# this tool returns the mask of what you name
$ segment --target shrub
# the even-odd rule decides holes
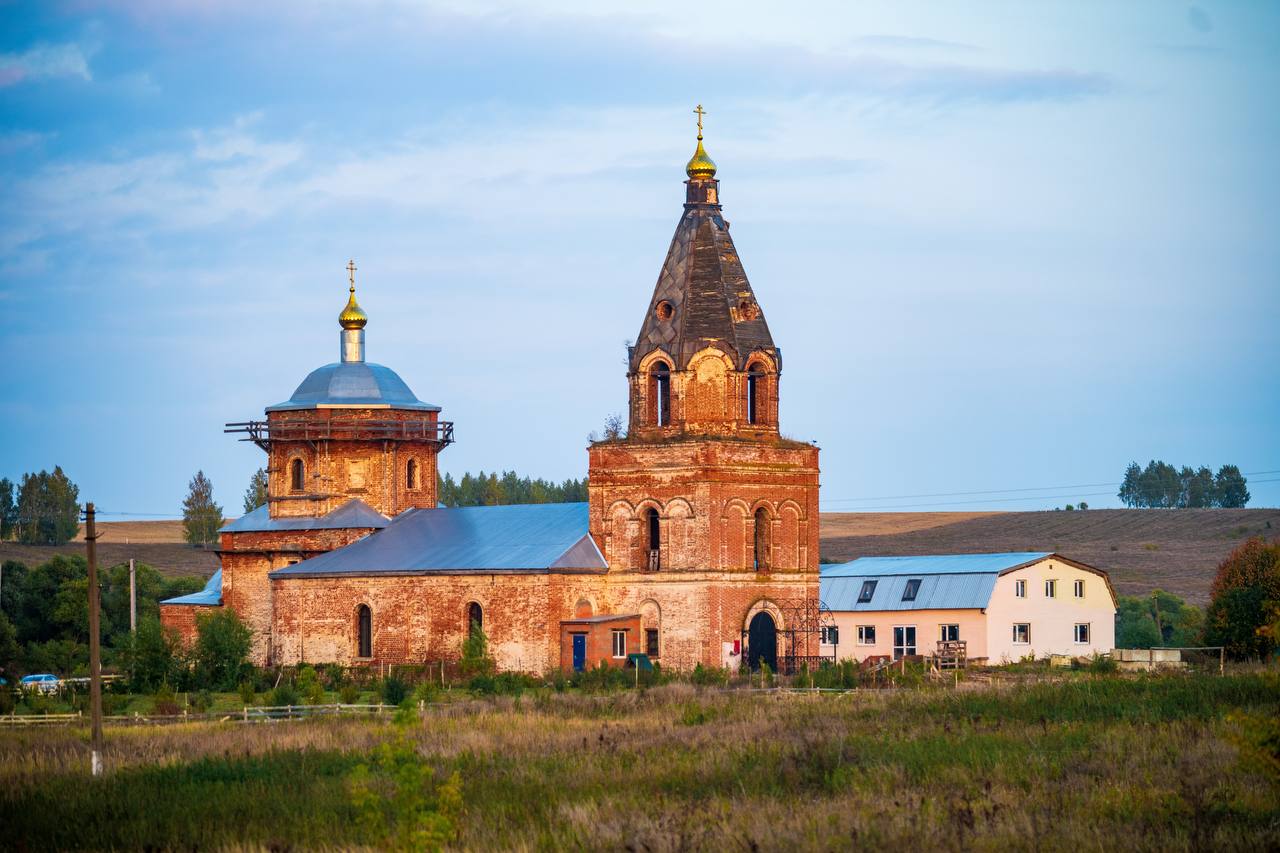
[[[330,663],[323,666],[320,674],[322,682],[329,688],[335,690],[340,688],[348,682],[346,671],[341,665]]]
[[[479,625],[473,623],[469,634],[462,644],[462,652],[458,670],[465,679],[478,675],[492,675],[496,669],[496,661],[489,655],[487,637]]]
[[[356,685],[347,683],[341,686],[338,691],[339,699],[341,703],[350,705],[356,703],[360,697],[360,690]]]
[[[697,703],[689,703],[683,707],[680,719],[680,724],[687,726],[697,726],[705,724],[715,719],[716,715],[715,710],[703,706]]]
[[[1118,664],[1110,655],[1103,655],[1095,653],[1089,661],[1087,665],[1088,671],[1095,674],[1111,674],[1118,671]]]
[[[315,705],[324,704],[325,692],[315,668],[304,665],[298,669],[296,686],[308,704]]]
[[[282,681],[271,693],[270,702],[272,706],[293,706],[302,704],[302,700],[300,695],[294,685],[286,681]]]
[[[151,714],[156,715],[170,716],[177,715],[180,711],[174,692],[167,684],[162,684],[152,698]]]
[[[563,692],[569,687],[570,679],[562,669],[557,668],[551,670],[545,675],[544,680],[555,692],[559,693]]]
[[[213,696],[211,692],[207,690],[201,690],[189,695],[188,704],[198,712],[204,712],[213,706]]]
[[[395,676],[388,676],[382,683],[380,692],[384,703],[390,705],[398,706],[403,702],[408,693],[408,688],[404,681]]]
[[[424,681],[417,686],[414,692],[414,700],[428,704],[439,701],[442,693],[442,688],[434,682],[430,681]]]
[[[0,685],[0,713],[5,715],[13,713],[16,705],[15,697],[11,688],[7,685]]]
[[[248,706],[255,704],[256,698],[255,684],[251,680],[241,681],[238,687],[239,697],[243,705]]]
[[[704,667],[699,661],[690,674],[689,679],[693,684],[700,686],[725,686],[729,680],[729,672],[726,668]]]

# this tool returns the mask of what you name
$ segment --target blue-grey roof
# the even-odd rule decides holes
[[[942,555],[876,557],[862,557],[846,563],[822,565],[820,569],[823,577],[838,577],[856,575],[923,575],[986,572],[1000,572],[1052,556],[1052,552],[1009,552]]]
[[[423,509],[410,510],[396,517],[382,530],[352,544],[270,573],[271,578],[468,572],[545,572],[553,570],[604,570],[608,566],[588,532],[588,504],[570,503]]]
[[[288,401],[267,407],[266,412],[312,409],[331,407],[372,407],[434,411],[440,411],[440,407],[419,400],[400,377],[391,369],[381,365],[365,362],[340,362],[328,364],[313,371],[305,378]]]
[[[831,611],[880,611],[944,609],[980,609],[988,607],[998,576],[1003,572],[1052,556],[1052,552],[1016,552],[1012,553],[860,558],[847,563],[821,566],[820,598]],[[875,581],[875,588],[870,601],[861,603],[857,600],[866,581]],[[914,600],[902,601],[909,580],[921,581]]]
[[[266,504],[257,508],[221,528],[220,532],[264,532],[329,529],[362,528],[382,529],[388,525],[388,519],[358,499],[352,499],[325,515],[318,517],[295,517],[271,518]]]
[[[160,604],[177,605],[221,606],[222,602],[221,598],[222,586],[222,572],[219,568],[209,579],[203,589],[198,592],[161,601]]]

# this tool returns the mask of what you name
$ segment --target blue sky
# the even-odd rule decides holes
[[[1280,186],[1280,6],[1270,3],[602,3],[212,2],[0,2],[0,310],[6,315],[0,395],[0,476],[61,464],[103,510],[176,515],[191,474],[202,467],[231,514],[262,454],[221,431],[287,397],[310,369],[336,359],[347,258],[355,257],[371,360],[391,366],[457,424],[458,443],[442,454],[443,471],[508,469],[558,479],[586,474],[586,436],[627,404],[623,344],[636,334],[680,210],[696,102],[707,106],[707,139],[738,248],[784,357],[782,430],[823,446],[823,509],[1038,509],[1077,501],[1116,506],[1113,484],[1131,459],[1280,472],[1280,242],[1275,235]],[[1251,476],[1253,506],[1280,505],[1280,473]]]

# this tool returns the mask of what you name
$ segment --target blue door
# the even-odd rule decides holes
[[[572,634],[572,662],[574,671],[581,672],[585,670],[586,656],[586,640],[587,638],[585,634]]]

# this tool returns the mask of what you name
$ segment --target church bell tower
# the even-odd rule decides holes
[[[818,598],[818,448],[782,437],[779,431],[779,381],[783,362],[723,217],[717,168],[704,147],[700,105],[696,150],[687,165],[683,211],[628,358],[629,428],[625,437],[597,442],[590,448],[589,482],[591,531],[608,562],[610,578],[628,581],[616,607],[663,614],[664,665],[726,665],[725,650],[745,638],[748,624],[762,611],[785,634],[786,603]]]

